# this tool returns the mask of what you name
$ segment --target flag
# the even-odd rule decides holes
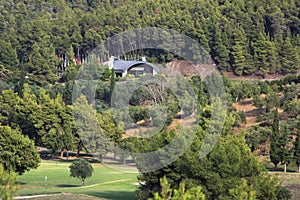
[[[88,55],[85,55],[85,63],[88,63]]]
[[[79,63],[78,56],[75,56],[75,64],[78,65]]]
[[[64,63],[64,68],[68,67],[67,66],[68,60],[65,56]]]
[[[73,62],[75,66],[76,64],[76,58],[74,54],[73,58]]]

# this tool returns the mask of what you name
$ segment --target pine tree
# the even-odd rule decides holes
[[[252,45],[254,49],[254,62],[256,66],[261,72],[264,77],[269,71],[270,70],[267,65],[267,51],[268,53],[267,44],[268,46],[267,40],[265,36],[261,31],[258,35],[258,37],[255,41],[254,40]]]
[[[5,19],[3,15],[0,13],[0,35],[4,35],[7,27],[7,24]]]
[[[1,64],[6,68],[13,72],[16,72],[19,65],[19,61],[18,59],[16,50],[9,41],[0,40],[0,64]]]
[[[34,43],[32,47],[33,51],[31,55],[30,56],[29,68],[28,70],[30,74],[30,80],[31,80],[43,86],[47,84],[47,82],[52,83],[58,78],[55,74],[56,68],[56,59],[54,53],[54,49],[49,40],[49,38],[45,38],[39,43]]]
[[[244,71],[244,69],[246,65],[246,59],[245,54],[244,52],[246,48],[245,35],[245,34],[242,28],[240,26],[239,29],[237,27],[233,32],[233,41],[231,55],[231,61],[234,72],[238,75],[242,75]]]
[[[297,50],[293,46],[291,43],[291,39],[292,38],[288,37],[284,40],[283,45],[280,53],[281,69],[281,73],[286,74],[288,73],[292,73],[296,72],[296,71],[299,66],[296,65],[299,63],[299,62],[297,54]]]
[[[267,41],[267,45],[266,50],[267,48],[266,64],[266,68],[262,68],[263,73],[264,72],[268,71],[270,73],[274,74],[279,70],[277,69],[279,64],[278,55],[278,51],[274,42],[270,41]]]
[[[227,35],[224,31],[223,33],[219,28],[216,28],[215,39],[214,44],[212,48],[212,55],[213,55],[217,65],[220,70],[224,71],[228,71],[230,70],[229,65],[230,58],[229,55],[229,51],[224,43],[225,40],[227,40]]]

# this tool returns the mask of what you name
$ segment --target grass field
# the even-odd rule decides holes
[[[259,159],[268,170],[271,175],[276,176],[278,177],[284,187],[288,188],[291,192],[293,196],[292,195],[292,200],[299,200],[300,198],[300,173],[297,173],[297,169],[298,169],[297,165],[295,164],[294,163],[287,166],[287,173],[284,173],[283,171],[283,167],[284,166],[280,165],[276,168],[274,166],[271,162],[268,156],[260,156]]]
[[[61,199],[67,200],[68,199],[74,199],[75,197],[69,194],[81,194],[93,196],[93,200],[97,197],[101,199],[109,199],[113,200],[124,199],[135,199],[135,191],[138,187],[134,184],[137,182],[137,173],[130,173],[121,171],[99,164],[93,164],[94,172],[92,177],[87,179],[85,185],[82,187],[80,180],[70,177],[69,166],[72,163],[68,162],[42,161],[41,166],[37,169],[31,170],[23,175],[18,177],[18,181],[20,185],[20,189],[17,193],[18,196],[63,193]],[[53,199],[49,197],[44,197],[42,198],[35,198],[38,199]],[[60,199],[57,195],[54,199]],[[69,195],[64,195],[66,193]],[[47,180],[44,178],[47,177]]]

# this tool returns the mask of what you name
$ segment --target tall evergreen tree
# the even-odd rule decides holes
[[[42,86],[48,85],[47,84],[47,82],[52,83],[57,79],[56,75],[55,74],[56,68],[55,63],[56,65],[56,59],[54,53],[54,49],[49,41],[49,37],[44,37],[40,43],[36,43],[32,45],[33,50],[32,54],[30,56],[29,69],[28,69],[30,74],[29,75],[31,80],[37,83]]]
[[[291,43],[291,39],[292,38],[288,37],[284,40],[282,48],[280,52],[281,69],[281,73],[285,74],[290,73],[295,73],[299,66],[299,59],[298,57],[296,47],[295,49]]]
[[[214,60],[215,60],[218,67],[221,71],[228,71],[230,70],[229,65],[230,58],[229,55],[229,51],[224,43],[224,41],[228,40],[227,38],[227,34],[217,27],[214,39],[214,44],[212,48],[212,55],[214,56]]]
[[[235,28],[233,32],[233,41],[231,53],[231,61],[234,73],[238,75],[242,75],[244,71],[244,69],[247,63],[246,62],[245,51],[246,47],[245,34],[241,26],[240,28]]]
[[[298,166],[298,173],[300,173],[300,119],[299,122],[297,124],[298,128],[297,126],[297,136],[296,140],[294,144],[294,159],[296,163]]]
[[[264,33],[260,32],[258,35],[258,37],[254,42],[253,40],[252,45],[254,49],[254,63],[256,66],[261,72],[264,77],[269,71],[270,70],[267,65],[267,51],[268,53],[267,44],[267,39],[264,34]]]
[[[266,61],[266,65],[263,67],[267,67],[260,69],[264,72],[268,72],[272,74],[274,74],[278,71],[279,63],[278,55],[278,51],[274,42],[272,41],[267,41],[267,47],[266,45],[267,52]]]
[[[286,123],[285,122],[284,126],[281,131],[280,138],[280,161],[284,166],[284,170],[285,174],[287,170],[287,165],[291,162],[292,158],[292,148],[289,146],[291,143],[289,139],[289,131]]]
[[[272,132],[270,148],[270,158],[271,162],[275,165],[276,169],[281,160],[280,158],[280,154],[281,150],[280,147],[281,143],[280,140],[279,123],[279,114],[277,108],[274,112],[272,127]]]

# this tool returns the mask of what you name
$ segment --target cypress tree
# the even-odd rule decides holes
[[[297,124],[297,136],[294,146],[294,157],[295,161],[298,166],[298,173],[300,173],[300,120]]]
[[[291,160],[292,157],[290,156],[292,155],[291,148],[287,145],[289,145],[289,140],[288,138],[289,134],[289,130],[286,123],[285,123],[282,132],[281,130],[280,144],[281,142],[280,147],[281,150],[280,155],[280,160],[282,165],[283,163],[284,167],[284,171],[286,174],[287,166]]]
[[[280,142],[279,125],[279,114],[277,108],[274,112],[274,114],[272,126],[272,134],[271,138],[270,153],[270,159],[271,161],[275,166],[276,169],[277,167],[280,162]]]

